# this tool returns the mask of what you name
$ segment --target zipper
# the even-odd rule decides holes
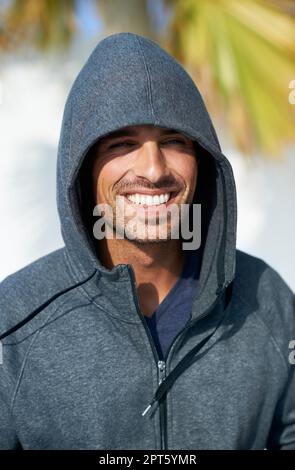
[[[163,449],[167,449],[167,440],[166,442],[167,434],[167,414],[166,397],[166,393],[163,398],[159,403],[159,407],[161,426],[163,430],[163,432],[161,432],[161,448]],[[160,384],[165,380],[166,374],[166,362],[162,360],[161,360],[159,361],[158,362],[158,385],[162,385]]]
[[[158,384],[160,385],[163,381],[165,378],[166,369],[166,365],[165,361],[161,360],[159,361],[158,362],[159,379]]]
[[[174,339],[167,352],[166,357],[166,362],[160,359],[149,329],[140,308],[137,295],[135,274],[131,265],[126,265],[133,281],[131,283],[133,295],[137,312],[143,324],[150,342],[151,347],[157,364],[158,374],[158,384],[160,385],[166,378],[168,360],[171,355],[176,343],[180,340],[181,337],[185,335],[188,330],[199,321],[208,315],[215,307],[222,296],[224,290],[228,285],[230,283],[225,283],[219,292],[213,304],[197,318],[188,322],[186,326],[182,329]],[[159,403],[160,419],[161,450],[165,450],[168,449],[167,444],[167,411],[166,392]],[[155,401],[154,398],[142,414],[143,417],[152,407]]]
[[[215,300],[211,306],[206,310],[197,318],[189,321],[186,325],[176,336],[167,351],[166,356],[166,373],[169,362],[170,358],[172,354],[173,349],[175,349],[175,345],[179,342],[180,338],[185,335],[188,330],[202,319],[208,315],[215,307],[218,302],[222,296],[225,288],[230,284],[226,283],[223,287],[219,289],[219,292]],[[146,415],[150,410],[154,404],[157,400],[155,394],[153,398],[148,406],[142,414],[142,416]]]
[[[166,374],[166,362],[160,359],[151,334],[149,328],[146,323],[144,316],[141,311],[139,304],[137,292],[136,287],[136,282],[135,275],[133,269],[131,265],[127,265],[130,274],[133,281],[131,284],[133,296],[137,312],[142,322],[148,337],[155,360],[157,368],[158,374],[158,384],[160,385],[165,378]],[[164,397],[163,402],[159,404],[160,424],[161,450],[167,449],[166,428],[166,397]],[[150,405],[142,415],[143,416],[149,410],[151,406]]]

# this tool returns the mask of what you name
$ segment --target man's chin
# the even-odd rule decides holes
[[[170,238],[163,239],[157,238],[152,239],[148,238],[135,238],[131,239],[127,237],[124,239],[126,239],[135,244],[142,245],[157,244],[162,243],[166,243],[172,239]]]
[[[142,244],[164,243],[172,239],[171,230],[157,227],[153,227],[148,229],[147,231],[147,227],[142,227],[142,230],[132,231],[125,227],[117,227],[114,235],[116,239],[118,233],[120,239],[124,238],[124,240],[128,240],[133,243]]]

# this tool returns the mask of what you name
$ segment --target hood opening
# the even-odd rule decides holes
[[[216,205],[216,181],[217,175],[215,158],[194,139],[194,146],[196,157],[198,161],[198,176],[196,188],[193,200],[193,203],[201,204],[201,238],[200,255],[202,256],[204,245],[206,240],[209,223]],[[78,207],[77,213],[80,214],[81,221],[84,228],[85,234],[91,249],[97,258],[99,257],[97,248],[98,244],[93,235],[93,225],[97,219],[93,215],[93,209],[96,204],[92,187],[92,169],[95,157],[94,149],[98,141],[97,139],[94,144],[90,147],[83,160],[74,185],[76,190]],[[191,215],[189,229],[193,231],[193,221]]]

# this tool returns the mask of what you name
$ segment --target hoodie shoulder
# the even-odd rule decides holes
[[[260,322],[264,323],[265,326],[274,339],[283,356],[288,357],[290,341],[295,339],[295,296],[291,289],[278,272],[263,260],[238,250],[236,256],[236,273],[234,283],[238,297],[243,304],[248,306],[249,311],[255,313]]]
[[[5,278],[0,285],[0,335],[4,331],[23,319],[48,299],[74,282],[70,276],[66,264],[64,254],[65,249],[61,248],[38,259],[21,269]]]
[[[293,292],[286,282],[277,271],[262,259],[244,252],[240,250],[236,250],[236,276],[235,281],[245,288],[248,284],[255,290],[255,285],[259,284],[261,288],[267,289],[276,287],[285,294],[294,296]]]

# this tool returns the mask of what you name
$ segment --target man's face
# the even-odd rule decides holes
[[[171,209],[180,209],[180,204],[188,204],[192,202],[197,180],[197,162],[192,140],[186,136],[173,130],[147,125],[127,126],[103,138],[96,144],[92,176],[92,180],[96,204],[107,204],[112,210],[114,224],[117,223],[116,231],[124,232],[124,238],[128,238],[141,243],[156,241],[160,239],[171,239],[173,224],[179,224],[179,219]]]

